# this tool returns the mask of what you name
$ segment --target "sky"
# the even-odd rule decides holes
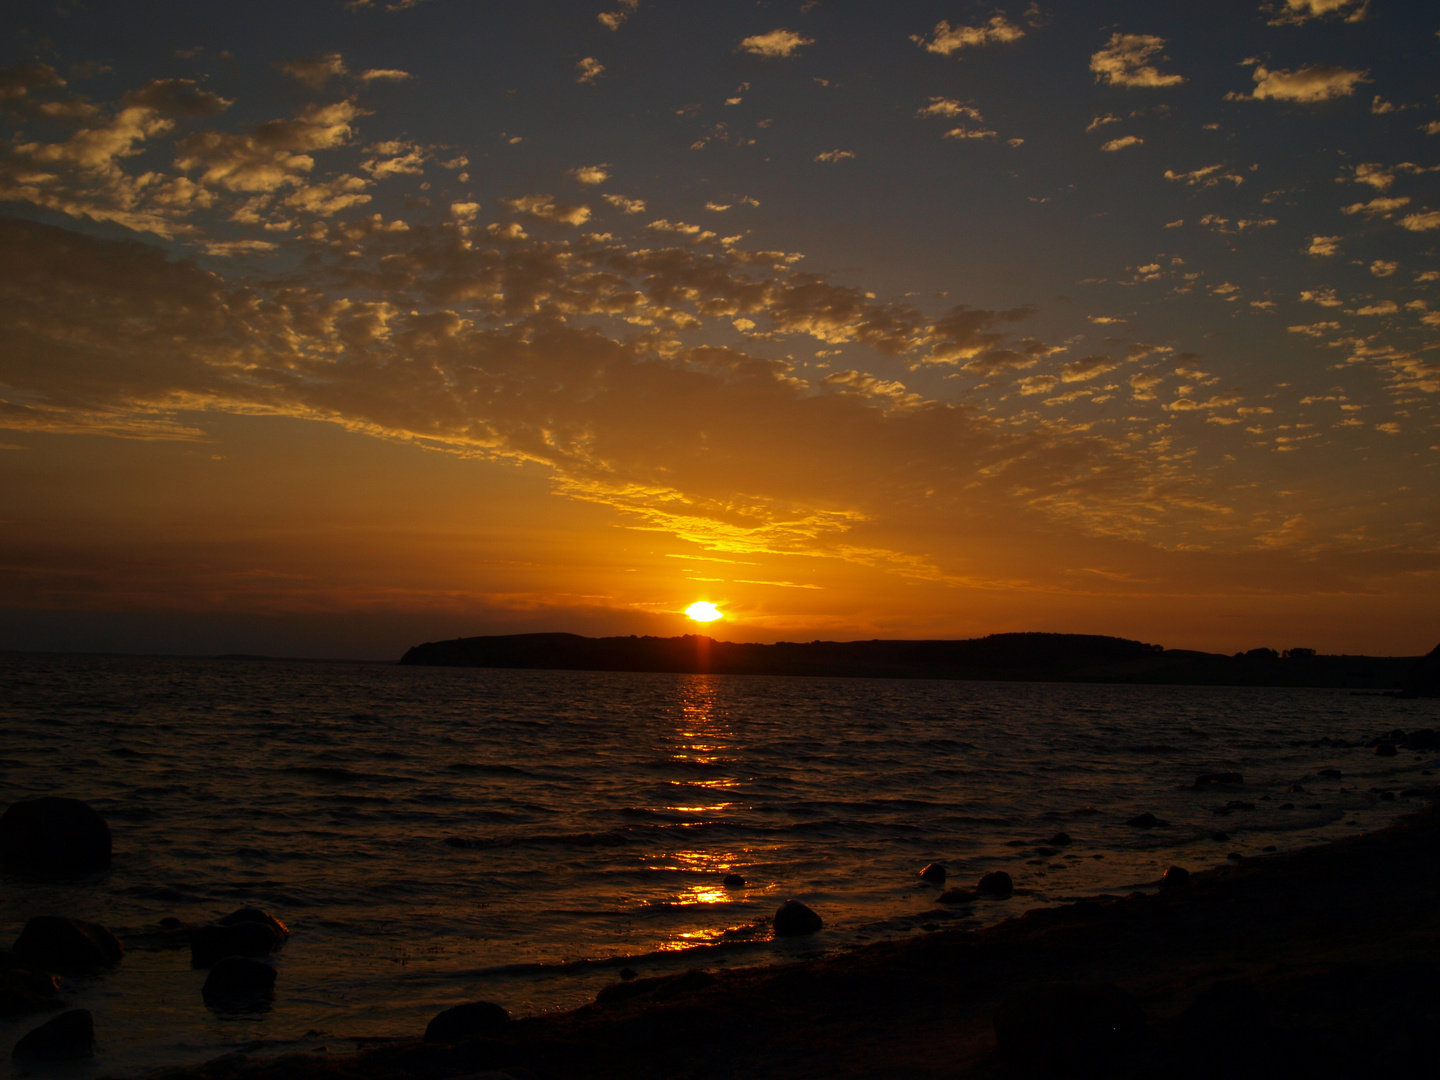
[[[953,638],[1022,630],[1112,634],[1175,647],[1420,655],[1440,637],[1440,10],[1399,0],[1155,3],[789,2],[334,0],[226,3],[9,3],[0,80],[0,649],[393,658],[420,641],[489,633],[681,634],[702,629],[683,610],[709,600],[726,616],[703,631],[730,640]]]

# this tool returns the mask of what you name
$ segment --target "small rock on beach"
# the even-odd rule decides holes
[[[803,936],[818,932],[823,927],[823,921],[817,913],[801,902],[791,899],[782,904],[773,917],[772,923],[775,936],[780,937]]]
[[[22,870],[47,874],[68,874],[101,868],[109,864],[112,854],[111,832],[104,819],[89,805],[77,799],[48,796],[11,804],[0,818],[0,861]]]
[[[476,1001],[455,1006],[439,1013],[429,1022],[422,1041],[429,1043],[453,1043],[472,1037],[492,1035],[501,1031],[511,1020],[509,1012],[497,1004],[483,1001]]]
[[[1011,877],[1006,871],[992,871],[982,876],[976,887],[976,891],[979,895],[995,898],[1009,897],[1013,891],[1013,882]]]
[[[22,1036],[13,1049],[11,1058],[22,1061],[28,1059],[47,1061],[71,1060],[92,1057],[94,1052],[94,1031],[92,1014],[86,1009],[74,1009],[60,1014],[46,1023]]]
[[[77,975],[118,964],[124,953],[123,947],[114,934],[101,925],[61,916],[35,916],[28,921],[13,948],[14,957],[23,965],[64,975]]]

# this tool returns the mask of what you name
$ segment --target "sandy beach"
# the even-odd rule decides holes
[[[1185,887],[1039,910],[982,930],[934,932],[804,964],[636,980],[579,1010],[513,1020],[486,1034],[450,1042],[392,1039],[356,1053],[250,1058],[238,1054],[159,1075],[168,1080],[414,1077],[629,1078],[983,1077],[1020,1075],[1365,1077],[1430,1075],[1440,1004],[1440,808],[1432,806],[1382,831],[1290,854],[1240,861],[1193,873]],[[1007,1017],[1007,1047],[996,1042],[996,1012]]]

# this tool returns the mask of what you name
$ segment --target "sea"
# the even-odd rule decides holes
[[[642,976],[788,962],[937,930],[983,926],[1046,905],[1152,889],[1170,864],[1196,871],[1367,832],[1423,805],[1440,753],[1378,756],[1362,742],[1396,728],[1440,727],[1440,704],[1330,690],[652,674],[405,667],[381,664],[0,654],[0,804],[52,794],[87,800],[110,822],[115,854],[109,870],[55,883],[0,876],[0,947],[11,943],[32,915],[64,914],[108,925],[128,947],[117,968],[64,982],[66,1002],[94,1013],[98,1052],[93,1062],[46,1067],[44,1076],[128,1076],[232,1053],[345,1052],[383,1039],[419,1036],[436,1012],[465,1001],[496,1001],[516,1016],[580,1007],[628,969]],[[162,918],[204,924],[242,906],[260,906],[288,925],[273,1002],[247,1012],[207,1008],[188,949],[160,931]],[[984,872],[1006,870],[1016,885],[1012,897],[950,908],[917,872],[934,861],[948,869],[948,886],[973,886]],[[825,921],[814,937],[772,940],[768,925],[778,905],[794,897]],[[44,1014],[0,1019],[0,1077],[27,1076],[8,1051]],[[1243,784],[1196,788],[1198,774],[1240,772]],[[1147,811],[1162,823],[1147,830],[1126,823]]]

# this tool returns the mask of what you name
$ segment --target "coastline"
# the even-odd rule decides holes
[[[195,1066],[152,1073],[158,1080],[344,1080],[390,1076],[443,1080],[450,1077],[595,1078],[989,1077],[1011,1075],[997,1046],[992,1017],[1009,994],[1052,983],[1118,986],[1130,994],[1148,1019],[1147,1031],[1102,1064],[1105,1076],[1276,1074],[1328,1076],[1421,1075],[1440,1006],[1440,802],[1380,830],[1330,844],[1194,872],[1187,888],[1036,910],[977,930],[937,930],[918,938],[876,943],[834,957],[781,966],[685,974],[629,983],[623,999],[510,1021],[498,1033],[450,1044],[396,1038],[353,1053],[250,1058],[237,1053]],[[1225,1055],[1212,1072],[1204,1063],[1211,1052]],[[1075,1033],[1053,1029],[1049,1035],[1061,1043]],[[1247,1007],[1225,1007],[1226,994]]]

